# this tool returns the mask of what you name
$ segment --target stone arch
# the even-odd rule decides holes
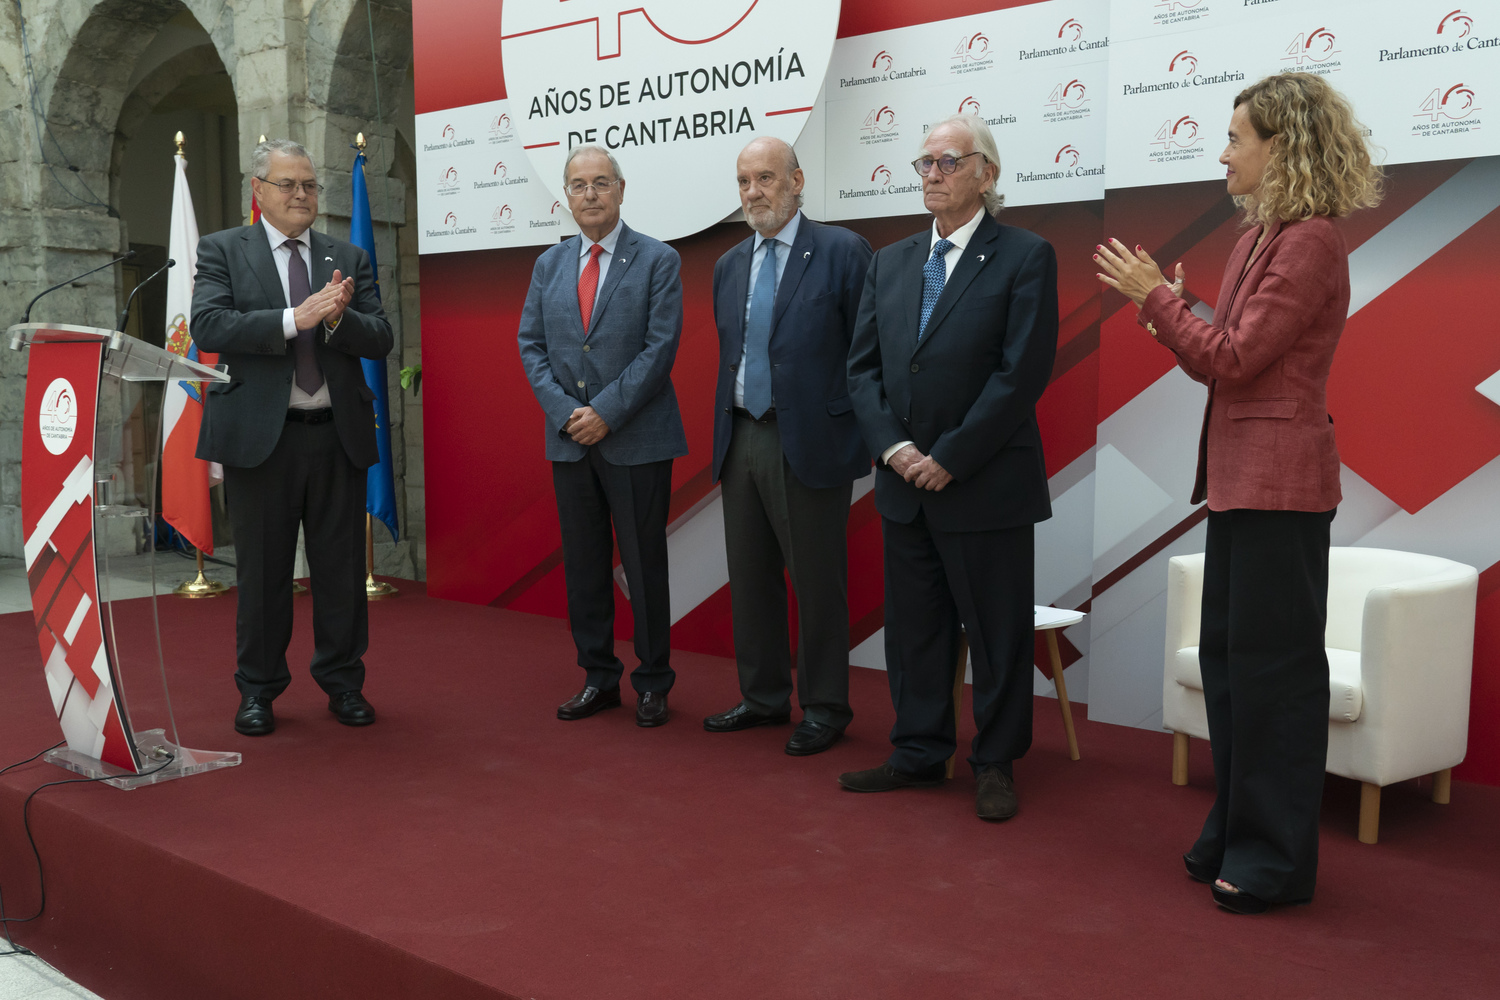
[[[191,11],[212,40],[217,59],[233,74],[232,22],[225,17],[225,6],[200,0],[63,0],[45,31],[46,64],[58,66],[57,73],[41,96],[50,134],[41,156],[44,162],[37,200],[42,208],[71,209],[110,214],[107,197],[115,155],[116,131],[138,62],[166,23],[183,10]],[[54,159],[66,159],[66,171],[76,175],[76,187],[46,166]]]

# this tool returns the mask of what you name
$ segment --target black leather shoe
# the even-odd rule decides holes
[[[639,695],[636,717],[636,724],[641,727],[654,727],[662,725],[668,720],[669,715],[667,693],[646,692]]]
[[[1221,908],[1238,914],[1251,915],[1263,914],[1276,904],[1251,894],[1238,887],[1219,879],[1212,884],[1211,889],[1213,900]],[[1299,906],[1310,904],[1311,898],[1286,900],[1283,905]]]
[[[710,732],[733,732],[764,725],[774,725],[788,723],[790,714],[772,715],[762,714],[749,707],[746,703],[742,703],[725,712],[710,716],[704,719],[704,729]]]
[[[938,765],[931,774],[910,774],[895,770],[888,762],[874,769],[841,774],[838,779],[841,786],[848,790],[856,792],[881,792],[906,788],[935,787],[944,783],[945,765]]]
[[[606,692],[592,686],[587,686],[557,709],[557,717],[562,720],[571,721],[586,718],[604,709],[621,706],[621,699],[618,687]]]
[[[269,735],[275,728],[275,720],[272,708],[272,699],[252,696],[243,696],[234,719],[234,728],[241,734],[249,736]]]
[[[785,746],[785,751],[788,755],[801,756],[813,755],[828,749],[842,737],[842,731],[827,725],[804,719],[796,728]]]
[[[976,812],[979,818],[992,821],[1002,821],[1012,817],[1018,812],[1018,801],[1012,778],[995,765],[979,767],[977,775]]]
[[[375,710],[359,691],[350,691],[331,696],[329,700],[329,709],[342,724],[350,726],[364,726],[372,724],[376,721]]]
[[[1181,856],[1188,875],[1195,880],[1202,883],[1211,884],[1217,879],[1220,871],[1220,865],[1206,861],[1189,852]]]

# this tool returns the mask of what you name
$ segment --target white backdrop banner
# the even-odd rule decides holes
[[[807,210],[816,217],[835,221],[922,213],[920,182],[911,166],[929,123],[959,111],[978,113],[993,128],[1002,156],[1000,188],[1011,206],[1098,200],[1111,189],[1216,179],[1234,95],[1264,75],[1287,71],[1318,72],[1351,99],[1384,163],[1400,163],[1500,154],[1500,129],[1482,127],[1488,110],[1500,107],[1500,5],[1493,0],[1454,8],[1448,0],[1055,0],[833,41],[839,5],[828,0],[653,1],[570,0],[567,23],[557,23],[555,0],[506,0],[500,10],[508,100],[417,116],[421,253],[547,244],[575,231],[561,194],[562,163],[570,146],[590,141],[615,151],[628,177],[627,218],[649,219],[651,235],[668,240],[705,229],[735,212],[734,158],[752,137],[770,134],[795,143],[808,177]]]

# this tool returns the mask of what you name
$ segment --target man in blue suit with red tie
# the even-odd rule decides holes
[[[578,146],[571,151],[564,166],[568,203],[581,234],[546,250],[537,261],[523,309],[518,336],[522,363],[545,416],[546,457],[551,461],[560,522],[570,626],[586,681],[581,691],[556,710],[560,720],[579,720],[621,703],[619,687],[624,668],[614,651],[613,549],[617,542],[632,607],[637,665],[630,678],[637,695],[637,725],[657,727],[668,720],[667,695],[676,677],[669,663],[670,604],[666,534],[673,460],[688,450],[670,374],[681,334],[683,314],[679,256],[673,249],[626,226],[619,216],[626,183],[615,158],[599,146]]]
[[[720,354],[716,399],[713,470],[721,486],[741,703],[704,721],[708,732],[729,732],[789,721],[793,683],[785,575],[789,573],[798,603],[797,693],[803,717],[784,750],[799,757],[825,751],[840,738],[852,717],[848,702],[849,638],[846,529],[853,483],[870,469],[849,396],[845,366],[871,251],[868,241],[848,230],[811,221],[799,212],[804,177],[791,146],[776,138],[753,139],[737,159],[737,177],[745,218],[755,233],[717,261],[712,285]]]

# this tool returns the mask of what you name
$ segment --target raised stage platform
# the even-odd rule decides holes
[[[1035,748],[1016,768],[1021,815],[999,826],[976,820],[968,768],[944,788],[858,796],[837,788],[835,775],[884,760],[892,714],[884,675],[857,668],[851,684],[856,716],[847,739],[822,756],[792,759],[781,752],[789,726],[710,736],[700,719],[738,700],[731,661],[677,653],[672,722],[657,731],[636,728],[631,707],[564,724],[553,712],[581,683],[562,621],[431,599],[404,581],[402,597],[372,605],[368,692],[381,720],[366,730],[338,726],[306,672],[310,608],[300,603],[292,688],[277,702],[278,732],[256,740],[233,733],[233,599],[161,602],[175,709],[186,745],[243,752],[243,766],[128,792],[89,784],[46,789],[32,803],[32,821],[47,873],[46,911],[39,922],[13,925],[16,939],[107,1000],[365,998],[827,998],[1267,996],[1489,996],[1500,973],[1493,906],[1500,893],[1500,789],[1455,782],[1451,806],[1434,806],[1414,782],[1386,791],[1378,847],[1355,842],[1358,786],[1331,778],[1325,805],[1319,895],[1314,905],[1250,919],[1219,912],[1179,863],[1212,796],[1207,745],[1195,744],[1190,787],[1170,785],[1170,737],[1078,720],[1083,760],[1070,763],[1054,704],[1038,699]],[[0,767],[58,740],[27,614],[0,614]],[[0,776],[0,883],[7,915],[26,916],[38,907],[34,868],[21,828],[21,800],[39,784],[73,775],[38,762]],[[144,627],[145,604],[131,601],[116,611],[122,630]]]

